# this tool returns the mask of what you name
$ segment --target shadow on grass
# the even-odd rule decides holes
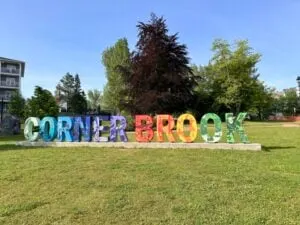
[[[286,149],[297,148],[294,146],[262,146],[262,151],[270,152],[271,150],[275,150]]]
[[[3,151],[18,150],[34,149],[41,148],[41,147],[30,146],[28,147],[22,146],[18,146],[14,144],[1,144],[0,147],[0,152]]]

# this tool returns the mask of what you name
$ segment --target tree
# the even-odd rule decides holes
[[[102,57],[102,62],[106,69],[106,76],[107,82],[104,88],[103,99],[104,107],[111,110],[115,112],[120,112],[122,109],[122,100],[125,98],[124,93],[125,87],[123,78],[119,68],[120,67],[128,68],[129,64],[130,53],[129,50],[127,40],[124,38],[117,41],[114,46],[110,47],[103,52]]]
[[[88,108],[94,111],[98,111],[99,113],[100,109],[100,105],[102,100],[102,95],[100,91],[96,89],[92,90],[88,90],[87,97],[88,95]]]
[[[158,18],[152,13],[149,23],[140,22],[137,26],[139,31],[138,36],[139,39],[136,45],[136,50],[131,56],[131,63],[129,69],[121,68],[125,81],[127,93],[127,98],[124,104],[129,111],[133,113],[163,113],[182,112],[189,108],[193,98],[193,88],[195,84],[195,79],[189,64],[189,60],[186,46],[178,43],[178,34],[168,35],[168,31],[167,26],[163,17]]]
[[[212,85],[212,80],[210,76],[209,77],[209,72],[207,71],[208,67],[192,65],[192,69],[193,73],[195,76],[197,81],[197,85],[194,89],[195,96],[194,97],[193,106],[191,110],[196,117],[199,118],[203,115],[208,112],[213,112],[214,110],[212,106],[214,105],[214,99]]]
[[[24,119],[24,113],[25,103],[25,99],[24,99],[19,91],[14,91],[12,95],[9,103],[8,104],[8,112],[12,115],[16,116],[21,119]]]
[[[56,87],[55,95],[59,102],[61,106],[65,103],[67,107],[66,111],[76,113],[85,113],[87,109],[87,103],[84,92],[81,88],[81,84],[80,79],[78,74],[77,73],[74,77],[71,73],[67,73],[60,81]],[[79,108],[81,104],[82,108]]]
[[[25,113],[26,117],[37,117],[41,118],[47,116],[57,116],[59,111],[58,106],[56,103],[55,97],[51,94],[51,92],[38,86],[36,86],[34,91],[34,95],[29,99],[28,100],[25,107]]]
[[[87,101],[84,93],[77,92],[72,95],[72,96],[69,103],[70,104],[70,108],[69,112],[72,112],[78,114],[85,114],[87,111]]]
[[[286,115],[294,115],[298,108],[298,99],[297,95],[296,90],[292,89],[288,89],[284,92],[284,96],[283,98],[284,102],[284,106],[283,111]]]
[[[258,119],[262,120],[267,119],[270,114],[272,114],[274,101],[275,101],[274,97],[275,89],[270,87],[266,86],[263,82],[257,81],[255,89],[255,91],[252,97],[253,101],[253,105],[252,106],[249,110],[251,114],[257,114],[258,118]]]
[[[75,86],[74,88],[75,83],[75,79],[73,75],[69,73],[67,73],[60,81],[57,85],[56,87],[55,94],[56,97],[60,103],[64,102],[65,103],[68,105],[69,105],[70,100],[74,92]]]
[[[213,42],[212,51],[213,49],[214,54],[208,65],[203,70],[204,76],[208,85],[207,87],[207,92],[214,100],[211,106],[212,111],[220,112],[231,111],[238,114],[241,111],[247,111],[254,105],[255,93],[258,87],[257,83],[259,74],[258,75],[256,66],[260,59],[260,54],[254,52],[246,40],[235,41],[235,49],[232,49],[232,47],[227,41],[218,39]]]

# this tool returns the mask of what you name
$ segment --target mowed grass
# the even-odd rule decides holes
[[[23,148],[12,145],[7,138],[0,139],[3,143],[0,147],[0,224],[118,224],[273,224],[300,224],[300,127],[262,126],[248,124],[244,125],[251,142],[262,143],[264,151],[254,152],[211,150],[196,150],[182,149],[174,150],[158,149],[154,150],[140,149],[62,148]],[[14,137],[18,140],[23,138]]]

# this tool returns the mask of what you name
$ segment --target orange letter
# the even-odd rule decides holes
[[[157,138],[159,142],[163,142],[163,133],[165,132],[170,143],[171,142],[175,142],[175,141],[174,137],[172,133],[172,129],[173,129],[175,124],[174,121],[173,117],[170,115],[157,115]],[[166,121],[169,123],[165,126],[163,125],[164,121]]]
[[[147,115],[136,115],[135,118],[135,132],[136,140],[139,142],[148,142],[152,140],[154,135],[152,127],[153,123],[153,121],[151,117]],[[145,121],[145,124],[142,123],[142,121]],[[144,134],[145,133],[148,135],[144,136]]]
[[[195,118],[190,114],[183,114],[178,118],[177,123],[177,134],[180,140],[184,142],[192,142],[196,139],[197,135],[197,123]],[[185,136],[184,131],[186,130],[184,127],[184,121],[187,120],[189,121],[189,129],[190,133],[189,136]]]

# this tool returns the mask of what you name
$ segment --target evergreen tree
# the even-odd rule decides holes
[[[77,114],[82,113],[87,111],[87,102],[84,91],[81,88],[81,82],[78,74],[77,73],[74,77],[71,73],[67,73],[60,81],[56,87],[55,95],[60,105],[66,104],[68,112],[72,112]],[[82,106],[82,108],[79,107]]]

